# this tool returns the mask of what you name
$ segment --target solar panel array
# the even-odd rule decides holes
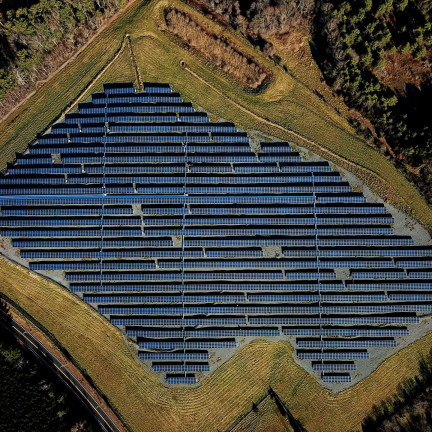
[[[1,235],[8,238],[31,269],[47,275],[61,274],[63,283],[137,342],[140,359],[151,363],[154,371],[163,373],[168,384],[195,384],[199,375],[210,370],[210,353],[235,349],[245,337],[295,338],[298,358],[308,361],[327,383],[350,382],[358,359],[368,359],[371,351],[395,346],[398,338],[408,335],[407,325],[418,322],[418,314],[432,312],[432,247],[415,246],[411,237],[393,234],[393,218],[382,204],[370,203],[325,162],[306,162],[285,142],[261,143],[260,151],[252,152],[247,135],[228,122],[211,123],[206,113],[197,112],[167,85],[146,83],[145,92],[137,92],[131,84],[106,85],[103,93],[94,94],[91,102],[80,104],[76,113],[68,114],[19,156],[0,180]]]

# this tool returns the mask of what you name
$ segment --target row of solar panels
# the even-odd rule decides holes
[[[233,142],[230,137],[227,141],[232,143],[229,146],[222,142],[216,145],[210,142],[206,135],[204,142],[196,142],[188,144],[187,149],[183,143],[158,141],[157,145],[153,144],[139,145],[121,142],[121,144],[110,142],[105,142],[104,136],[101,136],[103,142],[99,143],[92,136],[92,143],[76,145],[72,147],[65,137],[61,139],[62,143],[38,144],[29,147],[27,154],[44,155],[70,153],[100,153],[104,152],[111,153],[127,152],[127,151],[139,153],[145,152],[152,153],[179,153],[184,155],[194,153],[201,153],[234,154],[250,153],[250,156],[254,156],[248,143],[242,138],[241,142]],[[260,160],[265,156],[277,155],[280,156],[298,156],[298,153],[292,151],[289,145],[281,146],[265,147],[258,153]],[[219,142],[222,137],[214,135]],[[175,136],[177,142],[179,136]]]
[[[349,359],[347,360],[356,359],[369,359],[369,353],[365,350],[327,350],[321,351],[315,350],[297,350],[297,356],[302,359],[309,359],[313,360],[322,359]],[[200,351],[194,352],[139,352],[139,358],[145,360],[209,360],[209,353]]]
[[[196,112],[175,112],[175,105],[167,112],[165,106],[163,111],[153,111],[146,113],[129,112],[127,111],[122,113],[118,112],[114,112],[111,108],[105,113],[103,109],[101,113],[92,114],[76,113],[66,114],[64,123],[57,123],[51,127],[55,129],[61,127],[60,125],[78,125],[111,122],[119,123],[124,122],[157,123],[163,123],[167,122],[172,123],[176,122],[193,123],[209,123],[209,118],[206,113]],[[100,106],[95,109],[100,110]]]
[[[284,270],[276,272],[259,270],[255,271],[241,271],[195,272],[189,271],[182,273],[158,271],[160,272],[124,272],[84,273],[72,272],[74,273],[66,273],[66,280],[71,281],[93,281],[97,280],[108,281],[131,281],[186,280],[256,280],[311,279],[315,278],[328,279],[332,279],[336,278],[336,274],[332,271],[319,269],[315,272],[309,271],[292,271]],[[398,279],[402,278],[417,279],[432,279],[432,271],[430,268],[405,271],[399,271],[391,269],[387,271],[360,271],[350,270],[350,274],[351,278],[362,279]],[[51,267],[48,263],[47,267]]]
[[[186,328],[184,336],[191,338],[202,338],[201,334],[203,330],[210,328],[206,326],[218,325],[227,326],[248,324],[245,318],[229,318],[197,319],[170,319],[170,321],[175,321],[177,324],[167,324],[168,319],[153,319],[137,317],[119,317],[113,316],[109,318],[113,325],[141,327],[148,329],[153,325],[159,325],[163,326],[165,332],[167,327],[180,327],[184,326]],[[367,327],[312,327],[314,328],[294,326],[292,327],[283,327],[282,331],[284,335],[295,336],[326,336],[363,337],[386,337],[407,336],[409,333],[407,327],[375,327],[371,326]],[[210,337],[223,337],[236,335],[233,333],[223,333],[209,333]],[[139,348],[151,348],[148,344],[153,342],[139,342]],[[236,345],[234,341],[229,340],[224,342],[231,347]],[[170,337],[177,338],[179,330],[175,330]],[[201,346],[201,348],[216,348],[213,346]],[[209,343],[222,343],[219,341],[212,341]],[[152,330],[161,331],[160,327]],[[199,341],[205,344],[206,341]],[[199,331],[195,328],[199,326]],[[205,330],[213,332],[215,330]]]
[[[298,349],[296,353],[300,359],[309,359],[313,360],[324,359],[346,360],[359,359],[369,359],[369,353],[365,350],[302,350]],[[145,360],[208,360],[210,355],[206,352],[200,351],[190,351],[186,352],[139,352],[139,358]]]
[[[183,156],[175,153],[169,154],[160,154],[156,153],[141,155],[127,155],[111,153],[89,156],[86,154],[71,156],[61,156],[61,162],[64,164],[97,164],[101,165],[105,164],[137,163],[141,164],[150,163],[199,163],[203,162],[216,163],[255,163],[280,161],[287,162],[301,162],[301,157],[288,153],[284,155],[270,154],[265,154],[257,156],[253,155],[246,155],[239,153],[229,155],[223,154],[211,154],[202,152],[200,153],[194,153]],[[16,162],[19,165],[48,165],[54,162],[50,155],[40,155],[37,157],[30,155],[19,157]]]
[[[386,339],[372,338],[370,339],[339,340],[337,339],[324,340],[319,339],[301,340],[297,339],[296,344],[301,348],[363,348],[396,347],[396,340],[388,338]],[[280,336],[279,330],[274,330],[249,327],[245,330],[232,330],[208,331],[204,330],[200,331],[189,331],[183,332],[180,330],[176,332],[172,331],[169,334],[176,334],[179,339],[182,335],[184,333],[189,337],[217,337],[217,334],[225,335],[230,335],[233,337],[249,337],[254,336],[258,337],[275,336]],[[145,348],[154,349],[180,349],[184,347],[188,349],[205,349],[205,342],[192,342],[178,343],[176,348],[175,342],[163,344],[150,346],[145,346]],[[131,337],[152,337],[152,332],[148,330],[126,330],[127,335]],[[162,338],[165,336],[153,336]],[[159,333],[165,332],[156,332],[155,335]]]
[[[73,134],[45,134],[38,137],[38,145],[86,143],[135,143],[189,143],[209,143],[213,141],[215,143],[249,143],[249,138],[246,133],[240,132],[231,133],[229,132],[211,132],[207,133],[193,132],[177,132],[141,133],[137,130],[134,134],[132,130],[124,130],[124,133],[119,132],[127,126],[117,126],[118,132],[106,134],[106,130],[91,133],[81,134],[83,133]],[[269,154],[278,154],[270,152]],[[138,129],[137,125],[133,126]],[[290,154],[290,151],[285,154]]]
[[[83,173],[92,174],[124,174],[131,173],[137,175],[141,173],[183,173],[187,171],[201,173],[254,173],[258,172],[263,173],[295,173],[332,172],[331,167],[324,163],[289,162],[252,164],[236,163],[231,164],[227,163],[204,164],[200,163],[192,164],[188,161],[188,168],[186,168],[185,163],[168,163],[148,164],[142,162],[138,165],[134,165],[126,163],[122,165],[115,162],[111,162],[98,165],[89,165],[81,164],[78,166],[64,164],[60,164],[49,158],[37,159],[35,165],[25,158],[21,160],[19,165],[10,166],[7,173],[11,175],[38,174],[79,174]]]
[[[99,105],[123,104],[128,103],[150,103],[154,102],[163,103],[182,103],[183,101],[179,93],[175,92],[166,93],[164,92],[159,92],[157,88],[155,92],[137,92],[133,94],[116,94],[94,93],[92,96],[92,101],[94,105]]]
[[[69,259],[78,258],[95,258],[99,259],[122,258],[166,258],[183,257],[187,258],[198,257],[206,257],[210,258],[219,257],[231,258],[244,257],[264,257],[262,249],[205,249],[182,249],[178,248],[166,249],[157,248],[153,249],[108,249],[104,248],[103,252],[99,249],[87,250],[48,250],[44,251],[38,250],[21,250],[20,254],[22,258],[30,259],[39,258],[65,258]],[[355,248],[349,249],[329,248],[325,250],[316,250],[316,248],[283,250],[284,257],[338,257],[342,258],[355,257],[388,257],[392,258],[413,257],[406,266],[411,266],[415,257],[432,257],[432,247],[422,247],[398,249],[378,248],[371,248],[359,249]],[[404,266],[396,258],[397,266]],[[416,267],[422,267],[419,263]]]
[[[126,116],[114,116],[121,121],[116,122],[114,121],[109,122],[108,118],[99,123],[85,124],[78,125],[63,123],[54,124],[51,128],[51,135],[78,134],[102,134],[106,132],[110,133],[127,132],[137,133],[158,132],[170,132],[207,133],[219,132],[220,133],[236,133],[237,129],[233,123],[222,122],[216,123],[206,123],[182,122],[148,123],[128,122]]]
[[[418,316],[405,314],[368,316],[363,317],[358,315],[348,316],[335,316],[327,315],[321,318],[317,317],[280,316],[268,317],[249,315],[247,321],[245,316],[236,316],[226,317],[197,315],[185,317],[165,316],[150,317],[146,316],[121,316],[111,315],[110,320],[117,325],[150,326],[156,326],[166,328],[184,326],[197,326],[201,327],[206,326],[245,325],[249,323],[253,325],[282,325],[287,335],[309,334],[330,336],[336,334],[343,334],[347,336],[368,336],[371,328],[375,335],[388,336],[387,330],[400,331],[400,335],[406,335],[407,327],[399,327],[400,324],[410,324],[419,322]],[[317,327],[304,327],[313,325]]]
[[[168,102],[142,102],[137,101],[129,103],[111,103],[106,106],[102,106],[99,104],[94,104],[91,102],[80,103],[78,106],[79,115],[111,114],[118,113],[122,114],[131,113],[170,113],[174,112],[184,116],[185,113],[198,114],[204,114],[207,118],[207,113],[196,113],[191,103],[189,102],[182,102],[180,103],[172,101]]]
[[[151,92],[138,92],[131,94],[117,94],[95,93],[92,96],[92,101],[93,105],[99,105],[104,107],[114,104],[127,104],[131,103],[134,104],[139,103],[143,104],[156,103],[160,103],[181,104],[183,101],[179,93],[175,92],[160,92],[156,90]]]
[[[207,260],[192,261],[188,260],[171,261],[159,260],[157,262],[148,260],[131,261],[121,260],[90,261],[90,260],[47,262],[30,262],[30,269],[35,270],[54,270],[115,269],[121,270],[128,269],[190,269],[210,268],[214,269],[237,268],[250,268],[254,269],[265,268],[297,269],[302,268],[350,268],[353,275],[359,273],[352,268],[377,268],[374,274],[386,274],[391,273],[398,277],[405,277],[402,268],[409,269],[428,268],[432,273],[432,259],[417,260],[419,259],[392,262],[392,259],[379,259],[359,258],[355,260],[348,259],[342,260],[323,259],[317,260],[312,259],[308,261],[302,260],[271,259],[242,261],[231,259],[218,261],[209,259]],[[392,267],[398,267],[401,269],[395,269]]]
[[[204,349],[227,348],[235,348],[237,344],[236,344],[235,340],[228,340],[220,341],[216,340],[200,341],[196,341],[190,340],[182,342],[183,341],[167,341],[165,337],[165,339],[159,340],[152,339],[152,340],[138,342],[139,348],[143,349],[154,350],[164,350],[187,349]],[[132,334],[128,336],[134,337]],[[259,333],[255,335],[260,336]],[[180,334],[182,333],[180,330]]]
[[[358,315],[343,316],[339,315],[332,316],[331,313],[320,318],[317,316],[301,317],[295,316],[260,316],[248,315],[248,323],[255,325],[274,325],[295,326],[292,328],[288,327],[284,327],[284,331],[288,332],[296,330],[300,330],[298,326],[315,325],[320,329],[324,325],[337,326],[341,325],[348,326],[364,325],[362,326],[379,325],[381,326],[390,324],[395,325],[419,323],[419,317],[415,315],[403,313],[398,314],[382,315],[368,315],[364,316]],[[126,314],[121,316],[111,315],[110,319],[120,325],[125,325],[131,320],[132,325],[155,326],[197,326],[246,324],[246,317],[229,317],[207,316],[201,315],[195,316],[179,317],[161,314],[155,317],[151,317],[138,315],[134,317]],[[351,331],[354,327],[345,327],[339,330]],[[322,334],[331,335],[331,333],[324,333]]]
[[[71,291],[76,293],[109,292],[181,292],[185,293],[192,292],[206,292],[245,291],[249,292],[260,291],[306,291],[317,291],[324,292],[337,290],[360,291],[384,291],[388,290],[393,291],[428,291],[432,290],[432,281],[394,280],[384,280],[373,282],[352,281],[346,280],[345,284],[341,281],[320,280],[319,284],[315,281],[300,280],[295,282],[275,282],[267,281],[263,283],[251,281],[247,283],[229,283],[223,282],[199,284],[187,282],[183,284],[171,283],[153,283],[137,284],[133,283],[123,284],[74,284],[70,284]]]
[[[103,87],[104,87],[104,93],[109,95],[114,94],[134,94],[136,91],[134,85],[131,83],[105,83]],[[156,92],[171,93],[172,91],[170,84],[165,83],[144,82],[143,86],[145,90],[150,92],[158,90]]]
[[[81,145],[72,147],[68,144],[58,145],[53,146],[39,145],[29,149],[28,155],[48,155],[59,154],[64,155],[74,153],[84,155],[91,153],[105,153],[109,154],[122,153],[145,153],[156,154],[160,153],[169,154],[179,154],[184,156],[184,148],[180,145],[172,145],[164,143],[160,145],[132,145],[128,144],[120,145],[111,143],[106,145]],[[212,153],[220,155],[228,151],[235,154],[250,153],[250,148],[248,144],[242,146],[238,145],[230,147],[225,145],[217,146],[211,143],[199,144],[190,145],[188,149],[188,155],[198,153]],[[297,154],[289,152],[288,156],[297,156]],[[255,158],[255,155],[249,154],[248,157]],[[271,153],[264,153],[263,156],[273,154]]]
[[[143,204],[147,205],[156,204],[254,204],[311,204],[316,203],[320,204],[343,203],[341,204],[361,203],[365,203],[365,198],[360,194],[354,192],[347,194],[340,194],[336,193],[332,194],[315,194],[267,195],[250,195],[206,196],[183,196],[163,195],[157,196],[151,195],[121,196],[84,196],[80,195],[63,197],[58,195],[46,196],[0,196],[0,206],[49,205],[93,205],[102,204],[106,205],[119,204]]]
[[[265,194],[302,193],[348,193],[352,191],[351,187],[343,182],[342,184],[330,185],[308,185],[270,186],[263,185],[257,186],[162,186],[128,185],[124,185],[78,186],[72,185],[41,187],[30,187],[23,185],[20,187],[15,186],[7,187],[0,187],[0,194],[17,195],[82,195],[100,194],[104,193],[111,194],[160,194],[164,195],[175,194],[249,194],[263,193]]]
[[[432,293],[422,294],[387,294],[383,292],[368,294],[352,292],[350,293],[327,293],[323,294],[319,293],[311,294],[252,294],[248,292],[244,294],[204,294],[198,293],[182,295],[174,295],[170,294],[160,295],[140,295],[130,294],[120,295],[100,294],[90,295],[84,294],[84,302],[102,304],[114,303],[118,304],[123,303],[238,303],[253,302],[257,303],[280,302],[295,302],[293,303],[315,302],[384,302],[388,300],[405,301],[432,301]]]
[[[333,246],[337,247],[350,246],[409,246],[413,245],[413,241],[410,237],[392,235],[392,236],[338,237],[322,237],[317,239],[313,236],[298,238],[278,238],[252,237],[249,239],[204,239],[184,238],[184,247],[195,246],[209,247],[220,246],[279,246],[283,245],[288,246]],[[101,240],[100,235],[107,236],[107,229],[104,234],[100,231],[95,234],[98,238],[84,240],[74,239],[63,239],[61,240],[37,238],[33,239],[12,239],[12,246],[22,248],[99,248],[102,246],[108,248],[121,248],[157,246],[157,247],[168,246],[174,246],[173,238],[138,238],[140,237],[121,239],[105,238]],[[83,235],[83,237],[88,237],[88,235]],[[75,237],[76,233],[71,236]]]
[[[2,229],[1,234],[6,237],[16,238],[21,237],[84,237],[103,236],[112,237],[145,236],[210,236],[214,237],[221,236],[297,236],[311,236],[316,234],[320,236],[369,235],[389,235],[393,233],[393,229],[389,227],[365,226],[359,226],[355,227],[347,226],[328,226],[324,225],[316,228],[309,226],[303,228],[295,226],[290,226],[279,228],[262,228],[254,227],[246,228],[243,226],[233,226],[229,228],[213,228],[211,227],[199,228],[190,227],[182,229],[178,228],[144,228],[142,231],[141,227],[125,229],[107,228],[105,227],[97,229],[73,229],[69,228],[59,229],[18,229]],[[211,245],[218,240],[212,237],[207,244]],[[197,244],[190,240],[189,242],[191,246],[197,246]],[[354,245],[356,242],[348,242],[347,245]],[[258,238],[254,244],[258,246]],[[185,239],[185,246],[189,243]],[[239,245],[243,244],[240,239]],[[278,245],[277,241],[272,244]],[[205,242],[199,245],[205,245]]]
[[[342,182],[341,176],[336,173],[332,172],[312,176],[308,173],[298,174],[282,174],[278,176],[270,175],[257,175],[241,176],[233,174],[228,174],[221,176],[217,176],[197,174],[188,174],[188,176],[170,174],[169,177],[162,175],[155,176],[131,175],[124,176],[114,175],[82,175],[67,175],[67,181],[64,175],[51,176],[33,175],[11,175],[0,177],[0,184],[61,184],[68,183],[72,184],[87,183],[155,183],[159,184],[172,183],[191,184],[189,183],[210,184],[218,183],[227,184],[256,184],[261,183],[265,184],[278,183],[314,183],[335,183]]]
[[[167,306],[163,307],[155,306],[99,306],[98,310],[101,314],[112,315],[180,315],[213,314],[218,315],[247,314],[261,314],[265,315],[284,314],[357,314],[380,313],[417,312],[425,312],[430,313],[432,310],[432,302],[427,303],[398,304],[390,303],[378,304],[372,305],[368,304],[342,305],[272,305],[248,305],[226,306],[221,305],[205,306]]]
[[[371,225],[388,225],[394,222],[393,218],[385,214],[381,215],[360,216],[342,215],[323,215],[313,217],[307,216],[294,216],[284,217],[276,216],[254,217],[232,217],[214,216],[205,218],[200,216],[184,216],[184,218],[169,218],[163,217],[155,218],[135,216],[119,217],[108,215],[99,216],[91,218],[87,217],[56,217],[34,218],[15,216],[14,218],[7,216],[0,217],[0,227],[37,227],[54,226],[58,227],[77,226],[124,226],[122,225],[151,227],[158,226],[183,226],[187,227],[196,226],[206,226],[215,225],[219,226],[242,225],[262,226],[283,225],[292,225],[296,226],[303,225],[309,226],[314,225],[343,225],[347,226],[352,225],[370,226]]]
[[[432,301],[432,293],[406,293],[402,294],[396,293],[385,293],[384,291],[371,293],[357,292],[331,292],[327,291],[323,293],[319,292],[309,293],[264,293],[258,294],[248,291],[240,294],[214,293],[206,294],[201,292],[176,294],[145,294],[119,294],[115,295],[107,294],[83,294],[84,301],[91,303],[210,303],[216,303],[271,302],[367,302],[386,301],[389,299],[399,300]]]
[[[140,212],[144,215],[217,215],[230,215],[234,216],[241,215],[282,215],[286,216],[302,214],[308,215],[316,213],[316,217],[333,214],[348,215],[360,214],[366,217],[375,217],[385,214],[386,218],[388,214],[383,204],[358,203],[341,205],[332,204],[298,205],[295,204],[288,207],[282,204],[262,205],[258,207],[253,205],[244,205],[242,206],[233,204],[224,206],[216,205],[211,207],[189,204],[185,209],[183,205],[179,206],[171,205],[163,207],[153,206],[140,206]],[[47,206],[35,206],[18,207],[2,206],[0,211],[3,216],[21,216],[40,215],[47,216],[70,215],[108,215],[112,214],[121,215],[129,215],[134,213],[132,206],[120,206],[116,207],[107,205],[101,206],[91,206],[83,207],[78,205],[76,206],[63,206],[59,207]]]
[[[180,280],[257,280],[310,279],[318,278],[325,279],[332,279],[336,277],[335,272],[328,270],[306,271],[308,270],[290,271],[285,270],[277,271],[246,271],[222,271],[196,272],[190,271],[184,272],[171,272],[167,271],[149,272],[125,272],[115,271],[111,272],[81,273],[66,273],[66,281],[94,281],[98,280],[109,281],[120,280],[118,281],[150,280],[148,281],[169,280],[177,281]],[[427,272],[430,274],[423,277],[431,277],[432,272]]]

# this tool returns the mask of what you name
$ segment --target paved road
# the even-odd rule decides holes
[[[124,430],[118,428],[110,417],[74,375],[35,337],[28,331],[13,319],[9,317],[11,321],[10,325],[5,325],[0,319],[0,324],[9,331],[16,337],[23,342],[26,347],[55,373],[64,383],[78,398],[82,402],[95,418],[105,432],[123,432]],[[0,311],[1,314],[6,315],[4,311]]]

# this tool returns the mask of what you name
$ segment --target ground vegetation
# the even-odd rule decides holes
[[[253,59],[241,52],[238,48],[233,46],[230,42],[219,37],[210,31],[203,28],[192,19],[188,14],[172,9],[166,13],[166,22],[169,30],[188,46],[194,48],[202,55],[224,71],[238,80],[250,88],[255,90],[259,88],[265,80],[269,78],[269,73]]]

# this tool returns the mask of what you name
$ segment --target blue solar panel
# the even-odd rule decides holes
[[[30,262],[30,270],[85,270],[108,269],[112,270],[121,269],[152,269],[156,268],[156,264],[151,261],[146,261],[137,263],[121,261],[114,262],[104,261],[81,261],[77,262],[48,262],[44,263],[40,262]]]
[[[359,328],[355,327],[347,328],[322,328],[294,327],[283,329],[283,334],[289,335],[304,336],[343,336],[347,337],[358,336],[379,337],[388,336],[388,337],[395,336],[407,336],[409,333],[407,328],[393,328],[389,329],[373,328]]]
[[[158,103],[134,102],[136,103],[111,104],[106,108],[99,105],[95,105],[91,103],[82,103],[78,105],[80,115],[81,114],[102,114],[106,112],[109,113],[149,113],[168,112],[189,113],[193,113],[194,109],[191,103],[177,103],[173,102],[165,103]]]
[[[311,203],[313,200],[313,196],[299,196],[295,195],[291,196],[201,196],[190,196],[186,197],[176,196],[149,196],[145,195],[127,196],[76,196],[72,197],[48,196],[44,197],[34,197],[18,196],[14,197],[0,196],[0,206],[7,205],[78,205],[83,204],[87,205],[102,204],[108,205],[115,204],[182,204],[185,202],[188,204],[229,204],[233,203],[240,204],[262,204],[285,203]],[[412,238],[405,239],[412,244]]]
[[[175,376],[167,375],[167,383],[172,385],[179,384],[181,385],[186,384],[194,384],[198,381],[197,380],[195,376]]]
[[[419,322],[419,318],[416,316],[403,315],[399,316],[357,316],[353,315],[348,317],[324,317],[320,318],[310,317],[250,317],[248,321],[252,324],[271,325],[276,325],[280,324],[284,325],[317,325],[321,324],[338,325],[389,324],[398,324],[415,323]]]
[[[113,123],[110,126],[110,132],[186,132],[236,132],[236,127],[231,124],[224,123],[186,124],[179,122],[175,124],[141,124]],[[97,131],[89,130],[88,132],[99,132]],[[242,137],[240,137],[239,142],[242,142]]]
[[[301,359],[361,359],[368,359],[370,354],[366,351],[309,351],[305,351],[297,350],[297,356]]]
[[[51,230],[47,229],[43,230],[22,230],[2,229],[1,234],[6,237],[79,237],[104,236],[111,237],[116,236],[121,237],[136,236],[140,236],[142,233],[140,229],[104,229],[94,230],[90,229],[86,230],[81,230],[77,229],[73,230],[68,229],[58,230]]]
[[[96,215],[98,216],[102,214],[102,209],[104,215],[129,215],[134,213],[132,207],[105,207],[104,208],[100,207],[85,207],[81,208],[77,207],[56,207],[16,208],[12,208],[2,207],[2,216],[60,216],[69,215],[73,216],[88,215]]]
[[[127,95],[111,95],[107,98],[104,94],[93,94],[92,99],[93,104],[104,104],[108,103],[109,105],[113,104],[134,103],[147,103],[156,102],[163,103],[167,102],[174,103],[182,103],[182,98],[176,93],[167,94],[165,93],[159,93],[138,93]]]
[[[13,184],[18,185],[33,184],[31,185],[40,184],[65,184],[66,182],[64,177],[24,177],[14,177],[10,175],[6,177],[0,178],[0,184],[5,185]]]
[[[281,334],[278,329],[248,328],[244,329],[232,329],[198,330],[188,330],[184,331],[180,330],[144,330],[126,329],[126,334],[132,337],[156,337],[164,338],[168,337],[179,338],[184,336],[189,337],[206,338],[223,337],[270,336],[277,336]]]
[[[351,290],[416,290],[432,290],[432,282],[425,282],[421,281],[417,282],[413,282],[408,280],[399,280],[395,281],[387,280],[382,280],[375,282],[371,282],[347,281],[347,288]]]
[[[319,362],[312,364],[314,370],[323,371],[355,371],[356,369],[356,364],[354,363],[340,362],[341,363]],[[330,375],[324,375],[327,377]]]
[[[96,295],[90,296],[84,295],[84,301],[90,303],[106,304],[111,303],[119,304],[120,303],[239,303],[247,301],[244,295],[202,295],[198,296],[190,295],[185,296],[175,295],[169,295],[159,296],[155,295],[151,296],[147,295],[133,295],[123,296],[119,295],[115,296],[105,295]],[[149,263],[147,268],[154,268],[154,263]],[[107,262],[103,262],[104,266]]]
[[[153,370],[156,372],[192,372],[209,371],[209,365],[205,363],[199,364],[186,364],[182,363],[178,364],[165,364],[155,363],[153,366]]]
[[[190,326],[209,325],[246,325],[246,318],[185,318],[187,319],[179,318],[175,319],[171,318],[166,318],[162,319],[158,318],[130,318],[112,317],[111,322],[116,325],[145,326],[179,326],[186,325]],[[235,341],[225,341],[226,346],[229,347],[236,346]],[[139,342],[139,346],[142,347],[143,342]],[[208,345],[206,348],[216,347]],[[215,343],[219,344],[223,343],[219,341]],[[214,343],[207,341],[206,343]]]
[[[300,291],[316,291],[319,289],[323,291],[345,290],[344,284],[340,283],[330,283],[327,281],[321,281],[319,285],[311,282],[299,283],[288,282],[284,283],[276,283],[268,281],[264,283],[220,283],[222,282],[201,284],[192,283],[178,284],[174,283],[157,285],[145,283],[146,284],[102,284],[104,285],[74,284],[70,284],[72,292],[159,292],[171,292],[175,291],[194,292],[219,291]]]
[[[183,275],[182,273],[162,272],[150,273],[152,272],[129,273],[117,272],[101,273],[70,273],[66,274],[66,280],[79,280],[83,281],[102,280],[120,280],[129,281],[140,280],[171,280],[175,281],[182,280],[214,280],[259,279],[283,279],[282,272],[225,272],[221,273],[213,272],[187,272]],[[317,275],[315,273],[291,273],[292,278],[310,278]]]
[[[205,253],[201,250],[185,250],[184,252],[181,250],[164,250],[160,249],[150,250],[141,249],[125,250],[107,250],[101,251],[93,250],[58,250],[54,251],[26,250],[21,250],[21,257],[24,258],[102,258],[146,258],[169,257],[179,257],[183,256],[190,257],[203,257]]]
[[[209,354],[205,352],[185,352],[187,353],[179,352],[165,352],[167,353],[159,352],[139,352],[138,355],[140,359],[147,360],[208,360]]]
[[[12,240],[12,245],[15,247],[48,248],[73,248],[77,247],[88,248],[100,248],[102,244],[101,245],[100,230],[99,233],[99,238],[88,240],[27,240],[23,239],[19,240]],[[104,239],[103,242],[104,247],[108,248],[127,247],[165,246],[172,246],[174,242],[170,239],[138,239],[118,240]]]
[[[102,220],[101,218],[96,218],[90,219],[86,218],[62,219],[64,218],[52,219],[45,218],[43,219],[31,219],[27,218],[23,219],[0,219],[0,226],[5,227],[38,227],[61,226],[66,226],[64,227],[73,226],[115,226],[122,225],[137,226],[141,225],[141,219],[132,217],[128,218],[113,218],[107,217]]]
[[[330,383],[336,383],[351,382],[351,376],[348,374],[334,374],[324,373],[326,374],[322,374],[321,378],[323,382]]]
[[[432,270],[428,269],[427,270],[419,271],[408,271],[408,277],[411,278],[424,278],[431,279],[432,277]]]
[[[330,348],[356,348],[379,347],[392,347],[396,346],[396,341],[393,339],[366,339],[340,340],[336,339],[330,340],[308,340],[297,340],[296,344],[301,348],[315,348],[319,347]]]
[[[136,307],[118,306],[114,307],[102,306],[98,308],[100,312],[106,314],[147,314],[151,315],[170,314],[225,314],[229,315],[234,314],[316,314],[320,312],[327,314],[344,314],[357,313],[361,314],[370,313],[416,312],[430,312],[432,309],[432,304],[386,304],[382,305],[328,306],[311,306],[297,305],[281,306],[277,305],[273,306],[248,306],[238,305],[233,307],[229,306],[163,307]]]

